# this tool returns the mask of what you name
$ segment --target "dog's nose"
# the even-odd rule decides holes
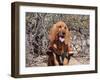
[[[66,32],[61,32],[58,34],[61,38],[62,35],[64,38],[65,33]]]
[[[62,32],[63,35],[65,35],[65,32]]]
[[[65,32],[61,32],[61,36],[64,36],[65,34]]]

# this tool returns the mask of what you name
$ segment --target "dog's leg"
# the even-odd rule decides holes
[[[54,60],[54,62],[57,67],[59,64],[57,60],[56,61],[56,56],[53,52]]]
[[[54,61],[54,57],[52,52],[51,51],[47,51],[48,59],[48,66],[54,66],[55,65]]]
[[[54,66],[55,65],[54,58],[53,54],[49,56],[48,59],[48,66]]]
[[[69,61],[67,58],[64,58],[63,65],[67,65]]]

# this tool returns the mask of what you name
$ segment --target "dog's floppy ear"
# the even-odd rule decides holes
[[[71,43],[71,34],[67,26],[66,25],[66,29],[65,42],[66,46],[67,45]]]
[[[57,27],[55,23],[51,28],[49,34],[49,39],[52,43],[55,39],[58,31],[58,29]]]

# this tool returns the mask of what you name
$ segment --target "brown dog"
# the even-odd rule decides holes
[[[46,53],[49,55],[48,62],[48,66],[61,65],[67,65],[69,61],[70,57],[71,54],[72,56],[72,48],[70,47],[71,45],[70,46],[71,40],[71,34],[67,26],[63,21],[60,21],[58,22],[51,27],[49,34],[49,38],[50,42],[49,47],[49,51]]]

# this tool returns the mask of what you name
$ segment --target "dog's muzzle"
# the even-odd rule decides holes
[[[58,35],[59,40],[62,42],[64,42],[65,38],[64,40],[65,36],[65,33],[63,32],[59,32]]]
[[[62,31],[58,33],[58,36],[64,38],[65,34],[66,33]]]

